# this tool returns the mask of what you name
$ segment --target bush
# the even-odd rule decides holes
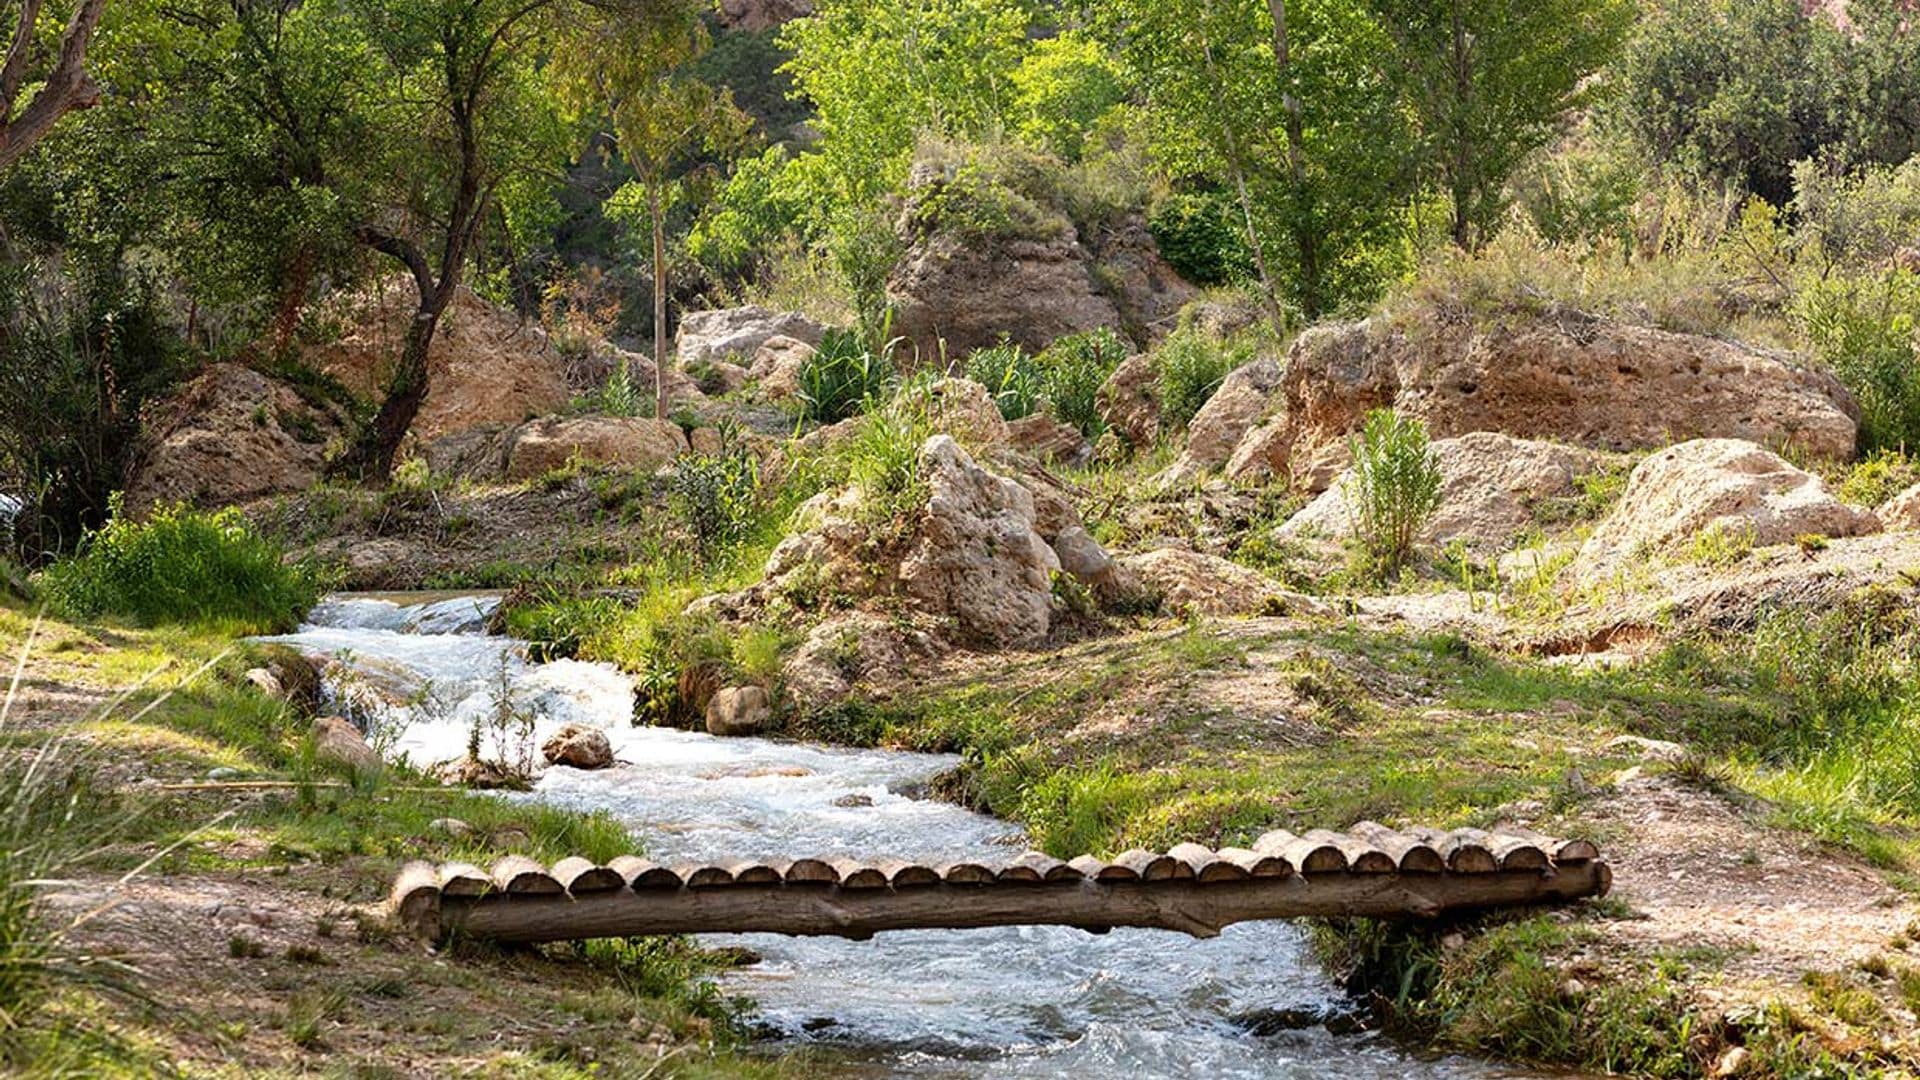
[[[1041,372],[1043,393],[1057,418],[1077,428],[1089,439],[1096,439],[1106,428],[1097,403],[1097,393],[1118,365],[1133,352],[1131,345],[1113,329],[1102,328],[1056,339],[1035,361]]]
[[[716,455],[702,455],[682,459],[675,468],[671,484],[678,512],[703,550],[710,553],[741,541],[752,531],[757,521],[759,478],[757,459],[743,451],[727,451]]]
[[[1162,255],[1184,278],[1202,286],[1222,285],[1249,277],[1251,261],[1243,225],[1237,209],[1226,195],[1210,193],[1172,194],[1151,208],[1147,225]]]
[[[1353,466],[1344,493],[1358,543],[1371,574],[1384,578],[1397,572],[1410,558],[1418,536],[1439,506],[1441,475],[1430,451],[1427,429],[1418,420],[1404,419],[1391,410],[1382,409],[1369,412],[1362,432],[1352,440]]]
[[[872,404],[885,399],[897,382],[897,373],[885,350],[877,353],[858,332],[847,330],[837,330],[826,333],[819,349],[801,368],[797,398],[807,419],[823,424],[836,423],[866,411]]]
[[[1011,421],[1027,418],[1035,412],[1043,392],[1042,374],[1034,359],[1019,345],[1004,341],[999,345],[974,351],[968,358],[965,377],[984,386],[993,397],[1004,419]]]
[[[1902,269],[1869,278],[1836,277],[1816,281],[1803,290],[1797,300],[1798,313],[1805,335],[1815,353],[1853,393],[1861,406],[1861,444],[1866,450],[1902,450],[1920,446],[1920,359],[1915,350],[1916,319],[1920,319],[1920,276]]]
[[[1198,330],[1183,330],[1167,337],[1155,355],[1161,410],[1162,430],[1175,431],[1185,427],[1218,389],[1225,377],[1235,366],[1236,358],[1223,343]]]
[[[76,556],[51,566],[44,576],[45,595],[56,610],[79,617],[122,616],[142,624],[227,622],[246,634],[289,631],[318,599],[318,584],[307,566],[286,562],[281,544],[258,533],[236,509],[203,512],[181,505],[156,509],[144,522],[128,518],[117,494],[112,501],[112,521],[87,537]]]

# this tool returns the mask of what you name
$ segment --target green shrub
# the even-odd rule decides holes
[[[1198,330],[1183,330],[1167,337],[1155,354],[1161,410],[1162,430],[1173,431],[1183,429],[1209,400],[1235,365],[1236,358],[1223,343]]]
[[[1171,194],[1152,207],[1147,225],[1162,255],[1184,278],[1202,286],[1220,285],[1248,278],[1251,264],[1243,225],[1236,207],[1224,193]]]
[[[1891,450],[1879,450],[1871,453],[1848,470],[1838,486],[1837,493],[1842,500],[1854,505],[1871,508],[1880,506],[1920,481],[1920,463],[1904,453]]]
[[[1861,407],[1861,444],[1867,450],[1901,450],[1920,446],[1920,359],[1915,350],[1916,319],[1920,319],[1920,275],[1901,269],[1870,277],[1832,277],[1813,282],[1799,293],[1796,310],[1813,351],[1856,396]]]
[[[1383,578],[1396,573],[1408,561],[1420,533],[1439,506],[1441,475],[1433,458],[1425,425],[1417,420],[1404,419],[1390,409],[1370,411],[1362,432],[1351,441],[1353,465],[1344,493],[1353,524],[1355,537],[1370,573]]]
[[[229,622],[244,632],[267,633],[290,630],[318,599],[316,576],[304,565],[287,563],[281,544],[258,533],[236,509],[202,512],[183,505],[158,508],[143,522],[126,517],[118,495],[112,501],[112,521],[87,537],[76,556],[51,566],[44,576],[45,593],[56,610],[75,616],[119,615],[144,624]]]
[[[682,459],[676,466],[672,480],[676,509],[704,552],[712,552],[744,540],[757,524],[759,485],[758,461],[750,453],[735,450],[713,455],[700,455]]]
[[[984,386],[993,397],[1004,419],[1011,421],[1027,418],[1035,412],[1043,392],[1042,374],[1034,359],[1018,344],[1003,341],[996,346],[975,350],[968,358],[966,365],[967,378]]]
[[[833,330],[826,334],[818,351],[804,363],[799,375],[798,400],[807,419],[824,424],[839,422],[866,411],[872,404],[885,399],[897,382],[898,375],[885,349],[877,351],[855,330]]]
[[[1131,345],[1117,332],[1109,327],[1056,339],[1035,361],[1041,373],[1042,391],[1056,418],[1077,428],[1089,439],[1097,438],[1106,428],[1097,403],[1098,391],[1122,361],[1133,352]]]

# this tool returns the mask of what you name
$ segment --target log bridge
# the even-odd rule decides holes
[[[1344,832],[1268,832],[1250,848],[1211,849],[1184,843],[1164,853],[1134,850],[1109,861],[1085,855],[1065,862],[1033,851],[1000,865],[964,861],[937,867],[899,859],[874,862],[821,858],[668,866],[629,856],[604,864],[572,857],[547,867],[521,855],[502,858],[488,870],[462,863],[409,862],[395,882],[389,904],[403,925],[425,938],[459,936],[515,943],[669,934],[766,932],[866,939],[881,931],[918,928],[974,928],[1011,925],[1064,925],[1101,933],[1116,927],[1162,928],[1208,939],[1236,921],[1323,916],[1417,919],[1602,896],[1611,886],[1611,873],[1594,844],[1517,830],[1395,830],[1365,821]]]

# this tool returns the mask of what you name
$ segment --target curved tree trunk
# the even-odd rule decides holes
[[[70,112],[92,107],[99,102],[101,90],[85,69],[86,51],[103,13],[106,0],[80,0],[63,34],[55,65],[24,108],[16,108],[33,52],[34,30],[41,8],[41,0],[23,0],[19,17],[0,70],[0,170],[14,164],[47,135],[57,121]]]

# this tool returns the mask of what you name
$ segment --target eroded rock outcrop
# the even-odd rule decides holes
[[[1855,453],[1858,406],[1836,379],[1779,357],[1730,342],[1566,314],[1508,327],[1427,324],[1405,331],[1378,321],[1320,328],[1303,334],[1292,350],[1270,421],[1249,433],[1228,463],[1230,476],[1279,476],[1303,491],[1322,491],[1337,475],[1347,438],[1372,408],[1390,407],[1423,420],[1436,438],[1489,430],[1618,451],[1656,447],[1691,438],[1735,438],[1795,449],[1813,457],[1843,459]]]
[[[1188,483],[1225,464],[1249,433],[1265,416],[1275,391],[1281,387],[1284,369],[1277,359],[1263,358],[1236,369],[1227,375],[1218,389],[1189,423],[1187,443],[1181,455],[1159,478],[1165,483]]]
[[[993,346],[1004,336],[1034,352],[1063,336],[1121,324],[1121,315],[1112,302],[1097,290],[1090,272],[1092,257],[1069,230],[1066,234],[1044,238],[1010,238],[979,244],[939,232],[916,243],[890,275],[886,291],[895,311],[894,331],[913,343],[922,359],[960,358],[977,349]]]
[[[1920,485],[1916,485],[1903,491],[1889,500],[1875,512],[1886,531],[1920,531]]]
[[[142,430],[125,486],[127,509],[138,515],[161,503],[183,501],[203,506],[228,505],[305,489],[319,480],[325,468],[327,445],[345,432],[345,414],[337,407],[313,403],[286,384],[238,363],[219,363],[210,366],[162,402],[150,406],[142,415]]]
[[[677,358],[681,366],[720,361],[739,362],[750,359],[773,338],[784,337],[818,347],[826,330],[825,326],[798,312],[778,312],[754,305],[744,307],[688,312],[682,318],[678,329]]]
[[[1880,532],[1882,523],[1873,513],[1844,504],[1827,491],[1819,478],[1797,468],[1763,447],[1742,440],[1708,439],[1686,442],[1652,455],[1634,469],[1620,502],[1600,523],[1582,547],[1576,565],[1582,579],[1598,581],[1638,558],[1672,553],[1696,538],[1717,531],[1733,541],[1759,547],[1789,543],[1806,534],[1836,539]]]
[[[686,435],[672,421],[635,417],[583,416],[570,418],[549,417],[527,423],[508,434],[505,447],[505,477],[510,480],[529,480],[578,460],[593,465],[648,471],[664,466],[688,450]]]
[[[1440,505],[1420,540],[1435,547],[1459,541],[1476,556],[1489,557],[1508,550],[1551,500],[1575,497],[1579,478],[1595,470],[1601,455],[1584,449],[1485,431],[1433,442],[1431,452],[1441,476]],[[1344,540],[1353,534],[1347,491],[1350,470],[1275,531],[1280,538]]]
[[[763,342],[753,355],[748,371],[749,378],[758,381],[763,392],[769,399],[780,400],[793,397],[799,392],[801,375],[806,364],[817,352],[816,345],[785,335],[777,335]]]
[[[1142,587],[1158,597],[1166,610],[1219,616],[1300,614],[1305,615],[1331,614],[1333,609],[1326,602],[1288,591],[1262,573],[1223,558],[1180,548],[1166,548],[1120,557],[1119,564],[1136,577]]]
[[[1096,404],[1100,415],[1112,432],[1136,449],[1151,446],[1158,432],[1161,412],[1157,374],[1150,358],[1142,353],[1123,361],[1096,392]]]
[[[1092,459],[1093,447],[1077,428],[1042,412],[1006,424],[1009,446],[1046,463],[1082,467]]]
[[[409,432],[421,442],[484,425],[509,425],[563,409],[571,398],[566,361],[541,329],[461,288],[443,316],[429,350],[430,390]],[[335,378],[359,397],[375,401],[388,385],[417,306],[410,280],[394,276],[368,292],[336,299],[329,316],[345,328],[336,340],[304,347],[303,362]]]

